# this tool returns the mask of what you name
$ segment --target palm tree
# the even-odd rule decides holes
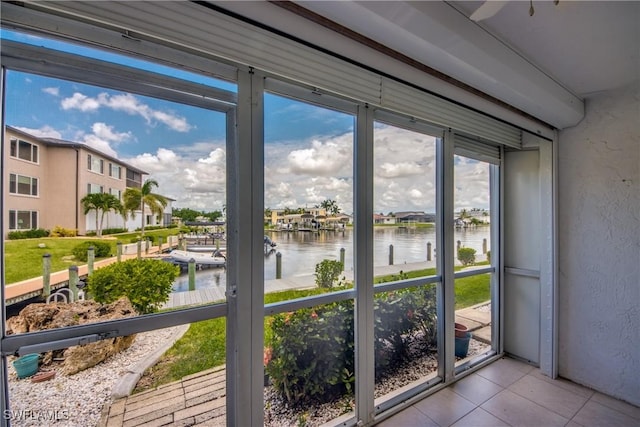
[[[156,215],[162,215],[164,208],[168,205],[168,200],[164,197],[160,195],[152,193],[153,187],[157,187],[158,185],[157,181],[148,178],[140,188],[127,188],[123,195],[125,210],[131,214],[131,218],[135,219],[135,212],[140,209],[142,213],[141,226],[141,235],[144,236],[145,220],[144,211],[145,205],[149,207],[152,213]]]
[[[320,205],[320,207],[324,208],[326,212],[330,214],[335,216],[336,215],[340,212],[340,208],[339,207],[335,201],[330,199],[325,199]]]
[[[125,214],[125,209],[119,199],[113,195],[108,193],[91,193],[82,198],[81,202],[84,209],[84,214],[87,215],[90,211],[95,210],[96,212],[96,235],[101,238],[102,235],[102,227],[105,214],[112,210],[124,216]]]

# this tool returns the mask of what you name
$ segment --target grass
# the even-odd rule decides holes
[[[145,237],[153,237],[153,242],[157,244],[157,238],[162,236],[163,240],[163,244],[166,244],[168,235],[169,236],[177,235],[181,232],[179,228],[163,228],[165,229],[149,230],[145,230]],[[116,238],[116,239],[124,244],[132,243],[136,241],[137,238],[141,236],[140,230],[135,232],[122,233],[111,235],[111,236]]]
[[[72,253],[74,247],[86,241],[101,241],[109,243],[112,247],[111,253],[115,256],[117,243],[129,244],[141,234],[138,232],[133,232],[107,236],[101,238],[89,237],[61,238],[57,237],[45,238],[10,240],[5,241],[5,283],[10,284],[42,275],[42,256],[46,253],[51,254],[51,272],[66,270],[72,265],[81,265],[86,263],[76,260]],[[179,234],[178,228],[145,231],[145,236],[153,237],[156,244],[158,235],[163,238],[163,244],[167,243],[167,236]],[[44,244],[45,248],[40,248],[38,244]],[[95,258],[99,260],[104,258]]]
[[[51,255],[51,272],[66,270],[72,265],[86,264],[76,260],[72,253],[74,247],[86,241],[99,241],[108,242],[112,247],[112,253],[115,254],[117,240],[113,239],[81,238],[39,238],[35,239],[13,240],[5,241],[5,283],[10,284],[42,275],[43,264],[42,259],[43,255],[47,253]],[[40,248],[38,244],[44,244],[45,248]]]
[[[147,370],[133,392],[137,392],[171,382],[176,381],[188,375],[206,370],[225,363],[226,335],[226,318],[217,318],[191,324],[188,331],[165,353],[157,364]],[[291,290],[271,293],[264,296],[266,304],[324,293],[324,289],[308,289],[306,290]]]
[[[147,370],[133,392],[138,392],[167,383],[179,380],[184,377],[225,363],[225,351],[226,319],[218,318],[191,324],[189,329],[181,339],[176,342],[172,348],[165,353],[157,364]],[[456,304],[456,309],[467,307],[490,299],[489,288],[490,274],[478,275],[457,279],[455,284]],[[265,304],[272,303],[321,294],[328,290],[317,288],[316,289],[292,290],[270,293],[265,295]],[[431,268],[403,273],[403,278],[423,277],[435,274],[435,269]],[[399,274],[376,277],[376,283],[387,281],[399,280]],[[269,340],[268,318],[265,318],[265,343]]]

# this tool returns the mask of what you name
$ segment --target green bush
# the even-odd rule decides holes
[[[491,260],[491,251],[487,251],[486,254],[486,259],[490,264]]]
[[[52,237],[74,237],[78,234],[76,229],[69,229],[59,226],[55,226],[51,232],[50,235]]]
[[[354,300],[346,300],[310,309],[301,309],[294,312],[274,315],[269,324],[269,330],[264,362],[266,371],[270,376],[274,388],[283,395],[286,400],[293,404],[298,404],[308,400],[327,402],[339,395],[352,392],[354,377]],[[417,343],[421,351],[431,351],[436,342],[436,314],[435,285],[426,285],[421,287],[377,294],[374,301],[375,315],[375,369],[378,379],[389,373],[391,368],[410,361],[411,355],[408,350],[411,343]]]
[[[275,315],[271,320],[272,342],[266,358],[266,371],[270,376],[274,387],[291,403],[319,400],[326,401],[351,390],[354,374],[353,301],[342,301],[313,309],[302,309],[295,312]]]
[[[436,300],[435,285],[426,285],[421,287],[405,289],[377,294],[374,301],[374,308],[375,318],[374,322],[375,348],[376,361],[375,366],[377,377],[383,377],[391,366],[404,363],[410,360],[410,349],[415,340],[419,340],[419,345],[425,352],[437,343]]]
[[[179,273],[179,267],[161,260],[145,259],[133,259],[112,264],[97,270],[88,278],[87,287],[89,294],[93,295],[94,299],[101,303],[110,303],[124,296],[128,298],[135,309],[142,314],[152,313],[158,310],[162,304],[166,302],[172,290],[172,285]]]
[[[126,228],[104,228],[106,229],[102,229],[102,236],[116,234],[120,233],[124,233],[128,231]],[[90,231],[86,233],[86,236],[95,236],[96,232],[94,231]]]
[[[463,266],[472,265],[475,263],[475,258],[476,250],[472,248],[461,247],[458,251],[458,260],[461,262]]]
[[[326,259],[315,265],[315,269],[316,283],[320,288],[332,288],[343,270],[343,263],[339,261],[335,260],[330,260]]]
[[[19,231],[12,231],[8,233],[8,240],[19,240],[24,239],[37,238],[48,237],[50,233],[48,230],[42,229],[34,229]]]
[[[153,239],[149,236],[144,236],[144,238],[141,236],[136,236],[138,237],[134,237],[130,238],[129,242],[132,243],[136,243],[140,240],[142,242],[145,240],[151,240]]]
[[[94,250],[94,256],[97,258],[101,258],[109,256],[111,253],[111,248],[110,244],[106,242],[96,241],[86,241],[79,244],[73,248],[72,252],[75,258],[80,261],[86,262],[88,259],[88,248],[93,246]]]

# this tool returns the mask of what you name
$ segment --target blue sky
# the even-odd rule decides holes
[[[174,206],[209,211],[222,208],[225,203],[225,119],[222,113],[128,93],[10,70],[7,75],[6,94],[6,123],[37,136],[47,136],[84,143],[146,171],[159,183],[158,192],[175,199]],[[274,95],[265,94],[265,207],[276,208],[314,206],[326,199],[336,200],[343,212],[352,213],[353,136],[354,118],[349,115]],[[413,210],[435,211],[434,138],[379,124],[376,128],[374,152],[375,162],[375,211],[382,212]],[[104,52],[2,30],[4,38],[71,52],[234,91],[234,84]],[[457,158],[456,167],[456,208],[488,207],[488,170],[485,164]]]

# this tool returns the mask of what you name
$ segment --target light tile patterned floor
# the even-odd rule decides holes
[[[612,398],[563,379],[553,380],[541,374],[539,370],[528,365],[508,358],[503,358],[464,378],[452,385],[420,401],[377,425],[384,427],[484,427],[521,426],[544,427],[558,426],[575,427],[640,427],[640,408]],[[213,369],[184,378],[180,381],[116,401],[106,410],[101,423],[101,427],[158,426],[164,425],[179,426],[225,426],[225,369]]]
[[[640,426],[640,408],[561,379],[553,380],[541,374],[538,369],[512,359],[503,358],[473,374],[415,404],[377,425],[384,427],[413,427],[421,426],[446,427],[450,426],[461,427],[527,426],[538,427],[556,426],[579,427],[636,427]]]

